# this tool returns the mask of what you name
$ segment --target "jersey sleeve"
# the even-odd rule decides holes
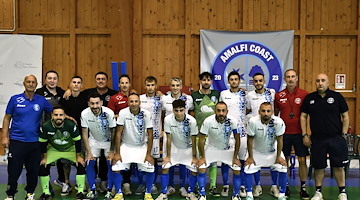
[[[167,116],[166,116],[164,120],[164,132],[168,134],[171,134],[171,129],[170,126],[171,128],[170,120],[169,116],[171,115]]]
[[[302,104],[301,107],[301,112],[303,112],[309,114],[309,98],[310,100],[309,95],[307,95],[304,99]]]
[[[339,97],[340,98],[338,98],[340,102],[339,103],[339,109],[340,113],[344,113],[348,111],[348,106],[346,101],[344,97],[339,93],[338,92]]]
[[[72,130],[71,135],[71,136],[73,140],[73,141],[77,141],[81,139],[80,132],[76,124],[75,123],[71,123]]]
[[[119,114],[119,115],[116,122],[117,125],[124,126],[125,120],[125,109],[124,109],[120,111]]]
[[[210,123],[209,125],[209,121],[208,118],[206,118],[203,123],[200,129],[200,133],[206,135],[208,135],[209,127]]]
[[[115,128],[116,126],[116,122],[114,114],[114,112],[110,111],[112,112],[108,112],[109,127],[111,128]]]
[[[53,106],[43,97],[42,96],[43,100],[44,112],[47,113],[51,113],[53,109]]]
[[[192,97],[189,95],[187,95],[188,109],[189,111],[194,110],[194,106]]]
[[[191,136],[197,136],[199,131],[198,130],[197,122],[196,122],[195,118],[190,118],[190,124]]]
[[[246,100],[246,108],[249,110],[251,110],[251,105],[249,95],[252,93],[247,93],[246,98],[245,96]]]
[[[88,128],[88,126],[86,118],[86,110],[83,110],[81,113],[81,127]]]
[[[16,98],[13,96],[12,96],[9,101],[6,108],[6,112],[4,113],[9,114],[11,114],[12,115],[14,111],[15,101],[16,103]]]
[[[43,126],[40,126],[39,141],[40,142],[47,142],[48,140],[48,135],[47,135],[45,130]]]
[[[153,128],[152,119],[151,121],[151,116],[150,112],[144,112],[145,121],[145,125],[147,129]]]
[[[251,136],[255,136],[256,130],[256,124],[254,119],[252,118],[250,118],[249,122],[248,120],[247,131],[247,135]]]
[[[280,136],[284,134],[285,130],[285,126],[284,122],[281,118],[277,118],[275,122],[276,123],[275,126],[275,132],[276,136]]]
[[[234,134],[238,134],[241,126],[242,126],[242,122],[234,119],[233,117],[231,120],[231,128]]]
[[[109,108],[114,112],[115,112],[115,95],[113,96],[111,96],[107,106]]]

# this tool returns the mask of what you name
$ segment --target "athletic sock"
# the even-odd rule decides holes
[[[223,181],[223,185],[229,185],[228,181],[229,177],[229,171],[230,167],[227,165],[223,163],[221,166],[222,177]]]
[[[164,195],[165,194],[167,193],[167,188],[169,181],[169,174],[162,174],[161,177],[161,188],[162,186],[161,191]]]
[[[260,185],[261,184],[260,181],[260,169],[258,172],[254,173],[255,185]]]
[[[343,187],[339,187],[339,193],[346,193],[346,190],[344,185]]]
[[[285,172],[278,172],[279,179],[278,181],[279,189],[280,193],[285,193],[286,191],[287,175],[287,173]]]
[[[233,196],[235,196],[239,193],[241,182],[240,178],[240,174],[238,175],[233,175]]]
[[[167,185],[174,187],[174,176],[175,166],[172,166],[169,170],[169,184]]]
[[[96,190],[95,178],[96,174],[95,176],[95,171],[94,167],[96,162],[95,160],[90,160],[89,159],[88,164],[86,167],[86,175],[90,189],[91,190]]]
[[[107,189],[112,189],[113,185],[113,172],[111,168],[112,168],[111,161],[109,160],[107,160],[107,165],[108,169],[107,178],[108,179],[107,182]]]
[[[195,187],[197,179],[196,176],[190,173],[189,180],[189,185],[188,190],[189,194],[190,192],[194,192]]]
[[[180,187],[185,187],[185,183],[187,182],[187,169],[185,165],[179,165],[179,169],[180,183]]]
[[[253,174],[245,174],[245,180],[246,178],[245,184],[246,188],[246,192],[252,192],[253,180]]]
[[[123,181],[122,174],[121,175],[120,171],[116,172],[113,172],[113,181],[115,188],[117,194],[118,194],[122,193],[122,189],[121,185]]]
[[[316,192],[320,192],[321,194],[322,186],[316,186]]]
[[[146,193],[151,193],[151,189],[154,181],[154,176],[155,176],[153,172],[145,172],[145,181],[146,189]]]
[[[85,183],[86,175],[84,174],[80,175],[76,175],[76,182],[77,186],[78,190],[77,188],[78,192],[79,192],[83,193],[84,191]]]
[[[205,190],[206,178],[206,174],[204,173],[198,173],[197,177],[199,188],[200,191],[199,191],[201,195],[205,195]]]
[[[277,185],[278,179],[278,174],[279,172],[278,171],[274,171],[270,170],[271,175],[272,185]]]
[[[51,195],[49,188],[49,186],[50,176],[39,176],[42,190],[43,192],[44,193],[48,195]]]
[[[213,166],[212,164],[210,168],[209,169],[210,186],[210,188],[216,187],[217,173],[217,166],[215,163]]]

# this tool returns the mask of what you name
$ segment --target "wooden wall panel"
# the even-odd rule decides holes
[[[1,9],[0,18],[0,30],[10,30],[14,28],[15,28],[13,23],[15,15],[14,10],[14,0],[2,0],[0,3],[0,11]]]

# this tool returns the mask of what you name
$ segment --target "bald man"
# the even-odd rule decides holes
[[[42,96],[35,94],[35,90],[38,84],[37,79],[34,75],[29,75],[24,78],[23,84],[25,89],[24,93],[13,95],[8,103],[3,121],[2,144],[4,148],[9,148],[8,161],[8,173],[7,200],[13,200],[17,191],[17,181],[25,164],[26,173],[27,185],[25,188],[26,192],[25,200],[35,200],[34,192],[37,184],[41,155],[41,150],[39,141],[40,125],[43,112],[51,113],[52,107],[48,101]]]
[[[315,194],[310,200],[322,200],[323,196],[321,192],[325,169],[327,166],[327,155],[329,155],[330,163],[333,168],[335,178],[339,188],[338,200],[347,200],[347,197],[345,187],[345,177],[344,166],[348,161],[348,153],[347,144],[344,136],[347,132],[349,124],[348,107],[344,97],[339,93],[329,89],[329,80],[327,74],[322,73],[317,76],[315,83],[317,91],[313,92],[306,96],[301,108],[301,127],[304,145],[311,148],[311,153],[312,165],[315,169],[314,175],[316,190]],[[310,115],[310,125],[311,133],[307,133],[307,119]]]

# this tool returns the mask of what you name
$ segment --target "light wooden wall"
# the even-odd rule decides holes
[[[167,85],[170,78],[176,76],[182,78],[185,84],[198,90],[199,58],[199,29],[206,29],[236,31],[258,31],[295,30],[294,41],[294,67],[299,73],[300,77],[299,86],[309,91],[315,91],[314,79],[317,73],[324,72],[328,74],[331,81],[331,88],[334,88],[334,77],[336,73],[343,73],[347,75],[346,89],[351,90],[356,85],[356,92],[343,93],[347,100],[350,107],[350,124],[360,134],[360,126],[356,126],[356,121],[360,121],[360,115],[356,115],[360,110],[360,72],[359,68],[360,58],[360,5],[358,0],[105,0],[30,0],[26,1],[18,0],[13,4],[13,0],[1,0],[0,5],[0,29],[9,29],[13,28],[12,19],[12,7],[16,7],[16,30],[12,33],[31,34],[43,34],[44,40],[43,72],[55,68],[60,74],[60,85],[66,88],[72,75],[82,75],[85,80],[85,87],[92,87],[94,83],[94,74],[98,71],[105,71],[110,74],[110,61],[128,61],[128,72],[132,78],[133,86],[137,91],[144,92],[144,78],[149,75],[155,75],[158,79],[159,85]]]

